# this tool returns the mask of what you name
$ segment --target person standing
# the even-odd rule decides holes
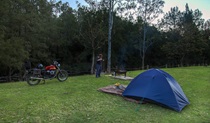
[[[97,57],[96,66],[96,78],[100,77],[101,72],[102,68],[102,64],[103,58],[102,59],[103,55],[101,54],[100,53]]]

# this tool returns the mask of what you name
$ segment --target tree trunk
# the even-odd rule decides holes
[[[145,56],[143,52],[142,61],[142,70],[144,70],[144,66]]]
[[[91,70],[91,74],[94,74],[94,70],[95,60],[95,51],[93,49],[92,54],[92,61]]]
[[[146,48],[145,44],[146,46],[146,27],[145,22],[143,26],[144,26],[144,31],[143,40],[142,53],[142,70],[144,70],[145,54],[146,50],[145,46]]]
[[[8,80],[6,81],[11,82],[12,78],[11,80],[12,73],[12,69],[10,68],[9,68],[8,79]]]
[[[108,52],[107,67],[107,72],[110,73],[111,73],[111,35],[113,23],[113,4],[112,0],[110,0],[109,15],[109,25],[108,40]]]
[[[183,63],[185,55],[184,54],[180,60],[180,66],[183,67]]]

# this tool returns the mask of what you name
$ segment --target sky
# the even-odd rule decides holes
[[[165,2],[165,4],[163,10],[165,13],[171,10],[169,9],[172,7],[178,6],[179,10],[183,11],[185,10],[185,6],[187,2],[189,7],[189,8],[193,10],[199,9],[203,14],[202,18],[204,18],[206,20],[210,19],[210,0],[164,0]],[[68,2],[70,6],[71,7],[75,9],[77,7],[76,4],[76,0],[62,0],[62,2]],[[80,3],[84,5],[86,2],[83,0],[78,0],[79,2]],[[99,1],[101,0],[97,0]]]

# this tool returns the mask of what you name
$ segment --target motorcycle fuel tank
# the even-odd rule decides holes
[[[53,65],[49,65],[51,66],[46,66],[45,69],[48,70],[56,70],[56,67]]]

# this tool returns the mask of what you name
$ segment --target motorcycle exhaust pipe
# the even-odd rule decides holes
[[[31,77],[29,78],[34,79],[43,80],[43,78]]]

